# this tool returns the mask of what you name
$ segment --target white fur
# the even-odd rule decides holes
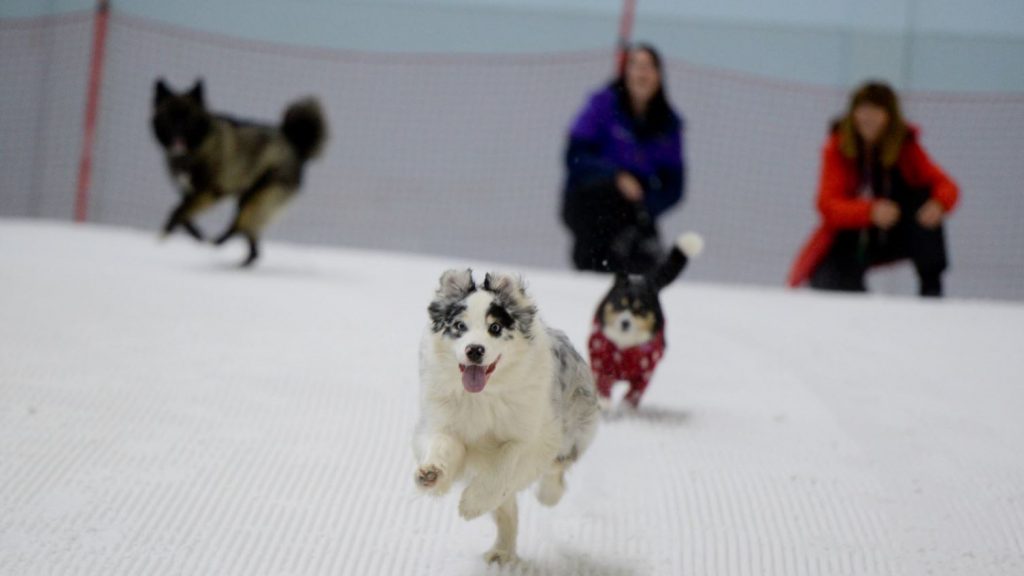
[[[458,507],[460,515],[468,520],[489,512],[493,514],[498,530],[496,542],[484,557],[490,562],[506,563],[516,559],[517,514],[516,494],[541,478],[537,499],[548,506],[556,503],[564,490],[563,469],[568,464],[556,462],[564,437],[553,400],[553,386],[557,386],[551,335],[538,316],[534,320],[530,339],[516,332],[511,340],[493,337],[486,332],[492,320],[485,316],[494,294],[479,289],[465,298],[466,311],[461,315],[467,329],[457,339],[426,329],[420,346],[421,416],[414,442],[414,452],[418,464],[415,474],[416,485],[424,492],[439,495],[446,493],[455,481],[466,481]],[[485,345],[486,351],[482,364],[498,363],[482,391],[473,394],[464,390],[459,365],[468,363],[465,352],[468,344]]]
[[[637,319],[629,309],[621,311],[614,315],[610,321],[603,327],[602,331],[607,338],[622,350],[643,344],[651,340],[652,334],[647,330],[641,329],[638,323]],[[628,328],[623,328],[622,323],[623,320],[628,320]]]
[[[697,256],[703,251],[704,245],[704,241],[702,236],[695,232],[687,232],[679,236],[676,241],[676,245],[689,259]]]

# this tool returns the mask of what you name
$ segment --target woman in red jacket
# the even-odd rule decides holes
[[[958,187],[928,156],[919,142],[917,129],[904,122],[896,93],[887,84],[872,82],[862,86],[853,94],[847,114],[837,122],[823,149],[823,163],[817,201],[822,223],[800,252],[789,274],[788,285],[797,286],[808,280],[814,289],[865,292],[864,275],[870,266],[910,258],[918,273],[921,296],[942,296],[941,276],[948,265],[942,224],[958,200]]]

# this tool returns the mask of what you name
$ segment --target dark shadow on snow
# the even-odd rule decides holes
[[[627,420],[634,421],[644,421],[660,425],[681,426],[692,422],[694,416],[693,412],[674,408],[651,405],[641,405],[638,409],[619,404],[602,413],[602,419],[606,422],[611,422]]]

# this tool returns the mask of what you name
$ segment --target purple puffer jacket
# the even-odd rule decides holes
[[[683,122],[674,112],[670,125],[652,134],[642,134],[632,116],[624,109],[614,88],[609,86],[592,95],[572,126],[566,158],[568,172],[565,194],[572,194],[586,187],[614,182],[615,174],[620,171],[627,171],[637,178],[644,188],[644,202],[650,215],[655,218],[682,199],[685,179],[682,138]]]

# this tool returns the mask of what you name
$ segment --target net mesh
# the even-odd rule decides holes
[[[0,21],[0,84],[0,216],[39,216],[70,219],[73,215],[75,188],[83,122],[84,97],[89,60],[88,48],[91,40],[92,19],[90,14],[74,14],[26,21]]]
[[[153,82],[158,76],[183,89],[202,76],[210,108],[236,116],[276,122],[287,103],[310,93],[322,99],[332,134],[324,156],[309,166],[302,192],[268,232],[267,238],[445,255],[541,267],[568,267],[569,239],[558,218],[566,130],[589,93],[609,78],[613,62],[611,51],[530,55],[386,54],[300,48],[198,32],[114,12],[110,18],[89,220],[156,230],[176,199],[148,125]],[[779,81],[696,66],[669,58],[665,66],[670,97],[687,118],[686,145],[689,181],[686,202],[661,220],[665,238],[693,228],[708,238],[706,257],[687,273],[690,279],[780,286],[796,250],[818,221],[813,207],[821,147],[829,121],[845,107],[846,90]],[[952,265],[946,284],[950,295],[1023,299],[1024,253],[1019,249],[1024,225],[1024,164],[1019,160],[1024,138],[1024,94],[904,94],[906,116],[923,127],[924,147],[962,186],[962,205],[947,226]],[[90,13],[23,21],[0,21],[0,74],[17,80],[0,84],[0,215],[70,219],[81,135],[91,24]],[[871,284],[882,291],[912,293],[915,279],[906,265],[873,274]],[[210,234],[225,225],[231,208],[225,206],[199,221]]]

